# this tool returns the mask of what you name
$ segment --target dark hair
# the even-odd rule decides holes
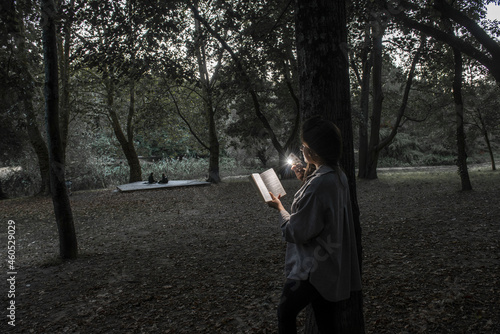
[[[315,116],[308,119],[303,123],[301,134],[302,141],[306,143],[310,149],[320,157],[325,163],[327,165],[336,170],[339,168],[339,164],[342,152],[342,140],[341,133],[338,127],[332,122],[324,119],[319,116]]]

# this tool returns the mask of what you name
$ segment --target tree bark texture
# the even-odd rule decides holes
[[[457,124],[456,133],[458,154],[457,159],[458,172],[460,176],[462,188],[463,191],[472,190],[472,186],[470,181],[467,164],[466,141],[466,137],[464,127],[464,109],[462,95],[462,84],[463,62],[461,52],[457,49],[453,47],[454,63],[454,69],[455,69],[453,85],[453,94]]]
[[[44,91],[45,99],[46,121],[50,162],[50,178],[52,197],[55,215],[59,233],[60,249],[60,255],[62,259],[73,259],[77,257],[77,242],[71,207],[65,181],[65,169],[61,136],[59,126],[59,103],[58,70],[57,43],[56,29],[55,25],[56,11],[53,0],[41,0],[41,24],[44,56],[45,72],[45,84]]]
[[[296,38],[299,74],[300,100],[300,107],[303,119],[316,115],[320,115],[329,120],[333,121],[341,129],[343,136],[343,153],[341,164],[349,180],[360,267],[362,262],[361,231],[357,198],[350,99],[349,70],[347,39],[347,27],[345,1],[315,0],[296,0]],[[338,333],[365,333],[362,303],[362,292],[357,292],[352,294],[350,299],[338,303],[338,310],[333,315],[339,327]],[[315,326],[307,326],[306,333],[315,333]],[[309,323],[314,323],[308,315]]]

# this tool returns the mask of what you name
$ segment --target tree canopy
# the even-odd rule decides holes
[[[82,187],[103,185],[107,176],[96,177],[97,160],[122,174],[122,166],[129,168],[129,180],[144,179],[144,165],[140,157],[167,159],[187,157],[207,158],[207,177],[218,170],[217,161],[229,156],[254,167],[280,163],[287,153],[298,149],[298,128],[303,111],[299,106],[299,75],[297,64],[294,6],[292,1],[152,1],[129,0],[107,2],[63,0],[56,2],[61,96],[61,127],[65,159],[73,179],[82,179]],[[494,163],[498,120],[493,101],[480,102],[476,97],[498,83],[498,22],[486,18],[486,5],[496,1],[434,1],[426,5],[417,1],[359,1],[351,1],[347,7],[348,40],[339,50],[349,56],[352,117],[355,133],[353,143],[361,176],[376,177],[376,167],[394,164],[433,164],[451,162],[456,154],[451,90],[453,68],[450,48],[458,49],[464,57],[463,81],[464,118],[468,149],[477,152],[487,151]],[[2,166],[11,166],[35,155],[40,168],[29,171],[37,180],[48,180],[46,137],[44,133],[42,82],[41,33],[38,23],[40,15],[30,0],[2,3],[2,47],[0,51],[2,83],[2,143]],[[361,174],[367,168],[373,172]]]

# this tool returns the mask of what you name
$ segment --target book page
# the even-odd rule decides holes
[[[270,194],[269,196],[269,191],[264,182],[259,174],[255,173],[254,173],[250,175],[250,179],[255,187],[258,191],[262,199],[266,202],[270,201],[272,200]]]
[[[277,175],[274,170],[272,168],[260,174],[261,177],[263,182],[264,182],[267,187],[268,191],[271,192],[277,197],[280,195],[282,196],[286,195],[286,193]]]

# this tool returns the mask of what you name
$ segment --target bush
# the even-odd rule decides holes
[[[7,161],[1,165],[6,166],[0,169],[0,179],[2,183],[2,191],[9,197],[31,196],[38,193],[40,189],[41,183],[38,161],[37,157],[31,152],[18,159]]]
[[[407,166],[426,166],[447,165],[451,165],[455,164],[456,156],[454,151],[446,147],[441,143],[426,143],[425,139],[412,137],[411,135],[404,133],[398,133],[390,145],[383,149],[380,155],[379,164],[380,167],[391,167],[398,166],[402,167]]]

